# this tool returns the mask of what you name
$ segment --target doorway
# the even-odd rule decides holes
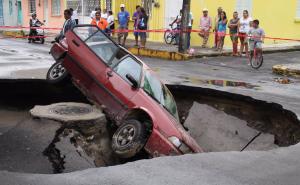
[[[17,19],[17,23],[20,27],[23,23],[23,18],[22,9],[22,5],[21,1],[19,1],[17,2],[18,14]]]

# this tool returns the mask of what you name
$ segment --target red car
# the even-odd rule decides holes
[[[47,75],[48,80],[55,83],[63,80],[69,74],[74,84],[94,103],[103,107],[106,114],[118,127],[112,138],[112,150],[121,157],[126,158],[134,156],[143,148],[153,157],[167,155],[177,155],[189,153],[198,153],[203,151],[195,141],[183,128],[179,122],[177,108],[176,104],[172,95],[166,86],[160,81],[149,67],[122,47],[119,46],[95,26],[89,25],[78,25],[66,34],[66,38],[58,43],[54,44],[51,50],[51,54],[57,62],[51,67]]]

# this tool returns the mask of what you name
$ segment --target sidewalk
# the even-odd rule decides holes
[[[194,50],[193,54],[183,54],[178,52],[178,46],[174,45],[169,45],[164,43],[147,41],[146,48],[141,49],[135,46],[135,41],[131,39],[127,39],[126,47],[129,51],[135,55],[149,57],[154,58],[158,58],[175,61],[182,61],[189,60],[195,58],[211,57],[224,56],[230,56],[232,53],[232,47],[225,47],[223,52],[216,51],[211,48],[203,48],[199,46],[191,46]],[[288,52],[293,51],[300,51],[300,42],[290,42],[288,43],[280,44],[264,45],[264,53]],[[0,30],[0,34],[4,36],[10,37],[14,37],[25,36],[27,33],[22,30],[6,29],[4,30]],[[56,34],[54,33],[47,33],[46,31],[46,35],[51,35],[46,38],[46,42],[52,42]],[[113,39],[116,40],[116,38]]]
[[[163,43],[151,42],[147,42],[146,44],[146,48],[144,49],[138,49],[140,48],[134,46],[134,43],[135,44],[133,40],[128,40],[127,45],[126,45],[129,51],[136,55],[149,57],[166,59],[171,60],[188,60],[194,58],[212,57],[223,56],[230,56],[232,53],[232,49],[233,48],[229,47],[224,48],[223,52],[215,51],[214,49],[210,48],[203,48],[199,46],[194,46],[190,47],[195,50],[193,54],[184,54],[178,53],[178,47],[174,45],[170,45]],[[300,42],[289,42],[291,43],[278,44],[268,45],[264,45],[264,53],[286,52],[293,51],[300,51]]]

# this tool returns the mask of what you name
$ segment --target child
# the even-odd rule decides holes
[[[256,47],[256,49],[257,52],[262,52],[262,44],[264,41],[265,33],[263,29],[259,28],[259,20],[254,20],[252,24],[253,27],[250,30],[248,34],[249,36],[249,44],[250,48],[251,56],[253,56],[253,52]]]

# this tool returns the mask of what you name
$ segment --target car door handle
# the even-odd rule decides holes
[[[78,47],[81,45],[74,40],[71,41]]]
[[[108,78],[111,77],[113,77],[113,72],[112,71],[108,71],[107,74]]]

